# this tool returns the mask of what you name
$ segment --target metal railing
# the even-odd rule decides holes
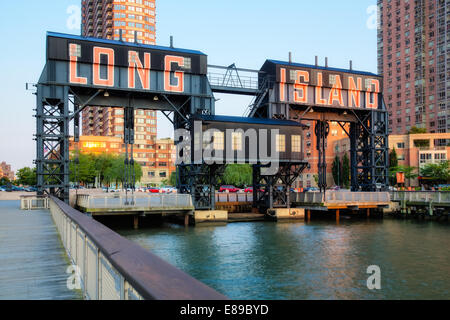
[[[385,204],[390,202],[390,196],[388,192],[361,192],[339,191],[327,191],[325,194],[325,199],[323,193],[317,192],[293,193],[292,198],[294,202],[301,203],[314,203],[318,204],[323,203],[330,203],[334,204],[339,203],[381,203]]]
[[[407,191],[403,192],[392,192],[392,201],[396,202],[400,202],[404,201],[414,203],[431,203],[429,202],[444,204],[450,204],[450,192],[430,191],[420,191],[416,192],[412,191]]]
[[[226,87],[234,88],[253,89],[258,90],[258,77],[244,76],[231,75],[216,73],[208,72],[208,79],[211,86]]]
[[[248,202],[253,202],[253,193],[216,193],[216,203],[222,203],[241,202],[245,202],[250,203]]]
[[[169,300],[203,300],[207,299],[224,300],[226,297],[174,267],[138,245],[122,237],[102,224],[83,214],[56,198],[52,196],[49,202],[52,216],[68,255],[75,267],[76,274],[80,281],[82,291],[86,299],[101,300],[140,300],[144,299]]]
[[[79,194],[77,197],[77,205],[82,208],[97,209],[123,209],[138,208],[161,209],[170,208],[174,209],[178,208],[183,209],[194,209],[194,207],[191,195],[187,194],[136,194],[127,196],[123,194],[93,195]]]
[[[47,196],[38,196],[35,195],[31,196],[21,196],[20,198],[21,210],[29,210],[48,209],[49,207],[49,200]]]

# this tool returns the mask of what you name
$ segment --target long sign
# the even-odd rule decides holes
[[[197,51],[129,44],[116,41],[102,40],[96,41],[79,37],[48,35],[47,61],[65,61],[68,65],[68,69],[65,75],[67,82],[72,85],[108,87],[114,87],[128,89],[153,90],[161,90],[169,92],[184,93],[188,80],[188,75],[194,75],[205,76],[207,72],[207,56]]]
[[[378,108],[382,102],[381,95],[381,87],[382,89],[381,77],[359,74],[355,74],[330,70],[277,65],[277,68],[278,98],[280,102],[287,102],[293,104],[315,105],[320,106],[352,108]]]

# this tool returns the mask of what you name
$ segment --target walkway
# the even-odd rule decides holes
[[[69,275],[65,273],[69,263],[49,211],[45,210],[20,211],[20,201],[0,201],[0,300],[65,300],[82,299],[81,293],[67,289],[66,282]]]

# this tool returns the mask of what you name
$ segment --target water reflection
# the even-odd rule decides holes
[[[338,225],[329,222],[297,223],[249,223],[231,224],[221,227],[186,228],[173,225],[142,230],[120,230],[121,234],[138,243],[189,274],[233,299],[444,299],[448,299],[450,287],[450,255],[448,247],[450,236],[448,224],[387,220],[381,221],[344,221]],[[365,272],[370,265],[379,265],[382,273],[382,290],[374,291],[367,289],[366,282],[369,275]]]

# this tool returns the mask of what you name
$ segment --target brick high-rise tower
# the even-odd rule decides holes
[[[138,43],[149,44],[155,44],[155,0],[82,0],[82,36],[119,40],[120,38],[120,30],[122,30],[122,37],[124,41],[134,42],[136,31]]]
[[[155,45],[155,0],[82,0],[82,35],[86,37],[93,37],[114,40],[122,40],[128,42],[137,42],[142,44]],[[135,136],[134,159],[143,166],[143,184],[149,184],[154,182],[150,173],[156,166],[157,111],[144,110],[137,110],[135,114]],[[86,136],[109,136],[123,138],[124,132],[124,110],[119,108],[87,107],[83,112],[82,119],[82,133]]]
[[[384,76],[384,96],[390,118],[389,129],[391,134],[405,134],[414,126],[427,129],[431,133],[441,133],[450,131],[450,21],[450,1],[446,0],[379,0],[378,4],[380,12],[380,27],[378,31],[378,61],[379,73]]]

